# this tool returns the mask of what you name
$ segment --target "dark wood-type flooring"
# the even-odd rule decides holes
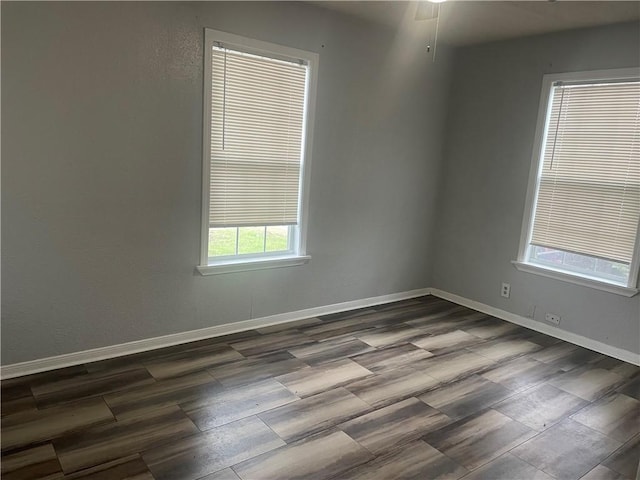
[[[310,479],[562,479],[634,479],[640,455],[640,368],[430,296],[276,326],[15,379],[2,381],[2,479],[204,479],[209,480]]]

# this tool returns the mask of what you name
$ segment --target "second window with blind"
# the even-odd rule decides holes
[[[318,54],[207,29],[205,33],[204,137],[203,230],[200,272],[205,273],[224,273],[228,271],[293,265],[309,261],[305,249],[307,201],[315,81],[318,64]]]
[[[548,75],[544,77],[539,123],[519,257],[516,266],[527,271],[544,274],[627,295],[636,293],[640,257],[639,235],[640,207],[640,81],[637,70],[620,70]]]

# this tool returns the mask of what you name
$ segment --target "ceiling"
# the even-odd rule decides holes
[[[437,5],[422,0],[418,1],[317,1],[309,2],[318,6],[361,18],[390,27],[414,30],[435,30],[436,18],[430,18],[432,9],[440,8],[438,31],[438,41],[458,46],[467,45],[524,36],[585,27],[623,22],[640,21],[640,1],[583,1],[567,0],[549,1],[545,0],[531,1],[488,1],[450,0]]]

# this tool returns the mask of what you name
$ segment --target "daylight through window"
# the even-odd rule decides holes
[[[206,250],[203,254],[203,265],[249,261],[301,254],[301,228],[304,198],[304,169],[308,166],[305,151],[308,129],[310,71],[315,55],[283,47],[207,30],[206,39],[207,48],[205,94],[208,110],[205,120],[206,220]]]
[[[629,287],[636,287],[638,267],[638,227],[640,216],[640,81],[636,78],[573,79],[567,74],[565,78],[548,82],[548,97],[543,135],[539,140],[539,158],[534,196],[529,207],[530,215],[525,246],[521,250],[521,261],[533,265],[607,283]]]

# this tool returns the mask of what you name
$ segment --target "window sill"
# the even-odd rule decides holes
[[[199,273],[204,276],[265,269],[280,268],[307,264],[310,260],[312,256],[304,255],[302,256],[272,257],[260,259],[255,259],[247,261],[240,261],[234,260],[208,265],[197,266],[196,268]]]
[[[530,264],[517,261],[512,261],[515,268],[521,271],[559,280],[574,284],[596,289],[623,296],[632,297],[640,291],[636,288],[628,287],[604,282],[559,271]]]

